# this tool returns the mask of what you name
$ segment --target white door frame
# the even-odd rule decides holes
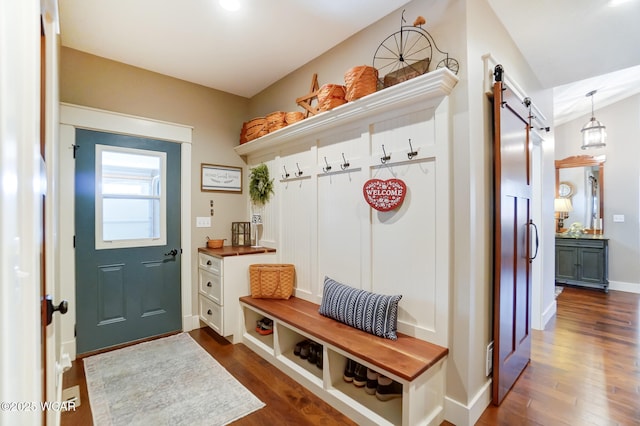
[[[181,144],[181,245],[183,249],[181,265],[181,283],[182,331],[189,331],[199,326],[198,317],[192,313],[191,246],[191,228],[190,224],[191,210],[191,159],[192,127],[81,106],[60,103],[60,145],[59,149],[60,165],[59,187],[66,189],[60,192],[60,208],[65,210],[60,212],[60,235],[58,245],[61,261],[60,269],[61,295],[69,301],[69,312],[63,318],[61,336],[63,351],[69,354],[71,359],[76,359],[76,345],[74,329],[76,319],[75,302],[75,254],[73,246],[74,226],[74,176],[75,166],[73,158],[73,145],[75,145],[75,127],[99,131],[164,140]]]

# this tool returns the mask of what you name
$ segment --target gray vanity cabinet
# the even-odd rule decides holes
[[[555,248],[555,278],[556,284],[564,284],[601,289],[608,292],[608,239],[587,237],[583,238],[572,238],[556,237]]]

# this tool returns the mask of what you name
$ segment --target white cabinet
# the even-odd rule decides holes
[[[250,294],[249,271],[249,265],[261,263],[275,263],[276,259],[275,250],[263,248],[254,249],[247,247],[225,247],[221,249],[199,249],[198,256],[198,313],[201,321],[211,328],[217,333],[233,342],[241,340],[241,320],[239,302],[239,297]]]

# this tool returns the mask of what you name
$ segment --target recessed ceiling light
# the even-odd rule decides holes
[[[609,0],[608,5],[611,7],[615,7],[620,5],[626,3],[630,2],[632,0]]]
[[[229,11],[235,11],[239,10],[241,5],[239,0],[219,0],[219,2],[222,8]]]

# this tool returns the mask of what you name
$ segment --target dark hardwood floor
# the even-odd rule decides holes
[[[260,357],[242,344],[233,345],[207,327],[188,332],[192,338],[206,350],[231,374],[258,398],[265,403],[265,407],[233,423],[238,426],[291,425],[355,425],[355,423],[327,404],[305,388]],[[81,405],[76,411],[64,412],[61,418],[61,426],[88,426],[93,425],[82,360],[77,360],[72,363],[72,368],[63,375],[63,388],[79,385]]]
[[[533,331],[532,360],[500,407],[489,406],[476,424],[480,426],[509,425],[640,425],[640,295],[613,291],[608,293],[567,287],[558,298],[558,312],[543,331]],[[355,424],[243,345],[232,345],[207,328],[191,331],[190,335],[247,388],[266,403],[266,407],[234,423],[236,425],[344,425]],[[62,414],[62,425],[91,425],[92,421],[82,361],[75,361],[71,369],[64,374],[63,387],[80,385],[82,405],[76,411]]]
[[[492,406],[487,408],[477,423],[481,426],[508,425],[640,425],[640,295],[622,292],[611,291],[607,294],[599,291],[566,287],[557,299],[557,314],[548,324],[544,331],[533,331],[532,360],[499,408]]]

